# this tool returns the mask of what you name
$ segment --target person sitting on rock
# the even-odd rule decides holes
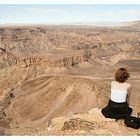
[[[129,107],[130,103],[131,86],[130,84],[126,82],[127,80],[130,76],[129,71],[128,73],[127,69],[123,68],[119,68],[116,73],[115,76],[115,81],[112,81],[111,84],[111,90],[110,99],[107,106],[101,110],[102,114],[107,118],[121,119],[125,119],[126,117],[131,115],[132,111],[132,108]]]

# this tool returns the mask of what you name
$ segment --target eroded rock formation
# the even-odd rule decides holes
[[[60,76],[56,77],[43,77],[32,80],[26,82],[14,91],[13,94],[15,97],[9,107],[9,108],[4,111],[6,111],[6,115],[8,118],[12,118],[12,121],[11,126],[14,127],[31,127],[41,125],[46,121],[55,117],[58,117],[63,115],[68,116],[77,113],[82,113],[86,112],[92,108],[95,107],[101,108],[102,107],[107,103],[109,91],[107,84],[100,82],[102,81],[98,81],[87,79],[79,78],[68,76]]]
[[[106,123],[104,119],[101,118],[101,115],[97,115],[100,112],[92,111],[99,117],[94,118],[91,114],[92,110],[88,115],[87,112],[94,107],[101,108],[106,104],[109,97],[110,81],[114,79],[114,72],[119,67],[127,67],[131,75],[129,82],[133,85],[132,91],[131,104],[134,109],[133,115],[138,113],[140,107],[139,102],[140,98],[139,93],[140,65],[140,42],[139,23],[135,21],[135,26],[131,25],[120,27],[110,27],[106,28],[104,27],[96,28],[98,27],[62,26],[46,26],[6,27],[0,27],[0,125],[0,135],[23,134],[40,134],[40,130],[46,128],[47,130],[42,132],[42,135],[56,134],[61,135],[71,134],[92,135],[106,134],[111,135],[115,134],[115,127],[122,128],[113,122]],[[117,133],[118,135],[122,133],[132,135],[137,135],[140,133],[131,133],[132,131],[123,127],[122,131]],[[107,129],[110,123],[113,126],[105,132],[101,127]],[[61,120],[60,126],[62,127],[58,129],[59,118]],[[86,120],[92,116],[95,120]],[[101,120],[103,121],[101,124],[95,123]],[[75,119],[71,118],[71,116],[76,114]],[[81,113],[87,113],[84,115],[77,116]],[[94,128],[94,133],[90,128]],[[98,130],[102,131],[100,134]],[[64,119],[62,122],[61,117]],[[76,127],[72,126],[76,124]],[[36,126],[39,129],[35,129]],[[71,131],[70,133],[66,131]]]

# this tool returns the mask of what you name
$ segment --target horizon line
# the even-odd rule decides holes
[[[94,25],[99,26],[103,26],[101,25],[105,26],[104,25],[108,26],[112,26],[111,25],[113,22],[116,26],[120,25],[118,26],[122,26],[127,23],[140,22],[140,20],[133,20],[129,21],[100,21],[86,22],[68,22],[62,23],[64,22],[60,23],[4,23],[0,24],[0,26],[3,25],[87,25],[85,24],[93,26],[91,25],[94,24],[93,27]],[[97,24],[99,25],[96,25]]]

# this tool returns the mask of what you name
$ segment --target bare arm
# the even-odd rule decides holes
[[[130,105],[130,101],[131,91],[131,86],[128,90],[127,100],[128,104],[129,105]]]

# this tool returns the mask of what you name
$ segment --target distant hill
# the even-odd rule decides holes
[[[122,23],[123,27],[123,28],[131,30],[135,30],[140,31],[140,21],[133,21],[131,22],[126,22]]]

